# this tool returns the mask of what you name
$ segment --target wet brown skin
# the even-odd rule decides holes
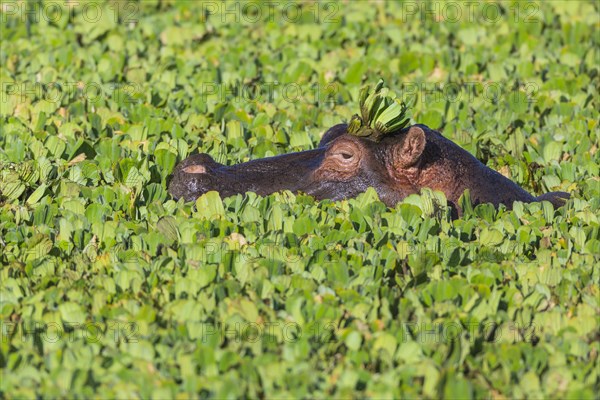
[[[570,196],[564,192],[553,192],[535,197],[504,176],[486,166],[465,150],[425,125],[415,125],[382,139],[379,143],[347,134],[347,125],[339,124],[326,131],[317,149],[255,160],[230,166],[217,163],[208,154],[195,154],[182,161],[175,169],[167,191],[175,198],[191,201],[211,190],[217,191],[224,197],[250,191],[265,195],[284,190],[309,194],[316,198],[337,200],[355,197],[371,186],[376,190],[381,200],[390,207],[423,188],[429,188],[444,192],[449,202],[461,214],[457,199],[469,188],[473,204],[490,203],[497,207],[501,203],[511,209],[513,201],[532,202],[546,200],[559,208]]]

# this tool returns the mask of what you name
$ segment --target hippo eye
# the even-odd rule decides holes
[[[347,141],[343,141],[334,144],[331,149],[329,156],[332,168],[346,170],[350,169],[353,170],[359,164],[361,157],[361,150],[355,143]]]
[[[346,165],[352,163],[354,163],[355,156],[355,152],[350,149],[346,148],[340,148],[332,154],[334,158],[338,160],[339,163]]]
[[[363,148],[352,140],[342,140],[338,138],[328,145],[326,156],[321,164],[314,173],[314,176],[329,181],[345,181],[350,179],[360,172],[359,167],[363,157]]]

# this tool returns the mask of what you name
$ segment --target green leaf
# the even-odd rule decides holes
[[[479,238],[481,245],[486,246],[496,246],[503,242],[505,236],[500,232],[494,229],[490,229],[484,228],[481,232]]]
[[[43,196],[45,192],[48,187],[46,184],[41,184],[28,198],[26,201],[27,204],[33,205],[37,203]]]
[[[544,160],[548,162],[555,161],[559,161],[562,155],[562,147],[561,143],[556,142],[552,141],[545,145],[543,151]]]
[[[173,147],[166,143],[162,142],[157,145],[154,154],[156,158],[156,162],[162,169],[164,174],[170,174],[174,167],[177,160],[177,150]]]
[[[359,349],[361,345],[362,339],[362,338],[359,332],[355,331],[351,331],[346,337],[344,341],[346,345],[350,350],[355,351]]]
[[[86,314],[79,304],[72,302],[66,302],[59,305],[58,308],[63,322],[69,324],[81,324],[85,322],[86,318]]]
[[[162,233],[167,238],[172,241],[178,240],[179,235],[176,223],[176,220],[172,217],[164,217],[159,220],[156,226],[158,231]]]
[[[20,197],[23,192],[25,191],[26,187],[21,181],[17,180],[8,181],[0,182],[0,193],[3,197],[7,198],[8,201],[12,201]]]
[[[357,61],[350,66],[347,71],[344,80],[348,84],[360,84],[362,81],[362,77],[367,67],[363,61]]]
[[[308,216],[303,216],[296,219],[293,224],[293,231],[296,235],[300,236],[308,234],[313,232],[318,226],[313,219]]]
[[[206,218],[210,220],[219,219],[224,216],[225,212],[221,198],[218,192],[214,191],[209,191],[198,198],[195,203],[196,207],[196,216],[199,218]]]
[[[391,335],[387,333],[382,333],[378,336],[373,345],[373,350],[376,352],[382,350],[386,352],[390,355],[393,355],[396,349],[397,345],[396,339]]]
[[[446,382],[444,388],[444,397],[448,399],[473,399],[473,390],[472,385],[468,381],[453,374],[446,377]]]

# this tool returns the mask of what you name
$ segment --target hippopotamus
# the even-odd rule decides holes
[[[307,193],[319,200],[326,199],[338,200],[352,198],[363,192],[369,187],[373,187],[386,205],[392,207],[411,194],[418,193],[423,187],[444,192],[450,206],[462,215],[458,200],[468,188],[473,205],[490,203],[497,207],[502,204],[510,209],[514,201],[531,202],[547,200],[556,207],[562,206],[570,194],[563,192],[552,192],[537,196],[531,194],[509,179],[485,165],[468,152],[438,132],[422,124],[413,125],[386,136],[377,142],[349,134],[347,124],[340,124],[332,127],[323,135],[318,148],[299,152],[264,158],[229,166],[218,163],[207,154],[191,155],[176,166],[168,187],[169,193],[176,199],[194,200],[208,191],[217,191],[224,197],[252,191],[262,196],[285,190]]]

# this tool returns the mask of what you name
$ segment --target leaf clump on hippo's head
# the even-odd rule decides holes
[[[390,93],[389,89],[384,87],[384,81],[380,79],[372,92],[368,85],[360,90],[359,101],[361,115],[355,114],[351,119],[348,126],[348,133],[352,135],[365,138],[373,141],[378,142],[386,135],[399,131],[408,124],[410,119],[407,115],[408,108],[406,104],[398,99]]]

